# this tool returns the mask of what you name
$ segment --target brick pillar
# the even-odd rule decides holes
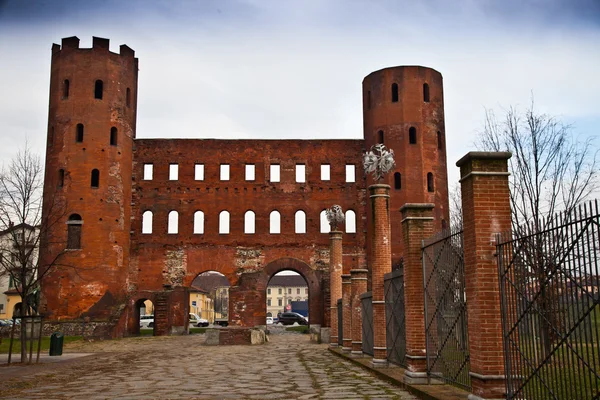
[[[383,184],[375,184],[369,186],[371,205],[372,225],[371,249],[372,253],[371,257],[372,263],[371,268],[372,290],[374,349],[374,355],[372,361],[373,367],[387,367],[386,326],[384,284],[384,274],[391,272],[391,233],[389,211],[389,194],[390,186]]]
[[[367,291],[367,278],[368,270],[364,269],[354,269],[350,271],[351,277],[351,341],[351,354],[354,356],[363,356],[362,347],[362,305],[360,295]]]
[[[497,263],[495,256],[495,234],[511,230],[510,199],[508,180],[508,160],[512,154],[505,152],[490,153],[478,152],[470,152],[455,164],[460,167],[464,237],[464,262],[465,270],[471,381],[473,394],[470,399],[498,399],[505,398],[505,378],[503,340]]]
[[[402,216],[402,228],[404,252],[404,274],[406,341],[406,361],[407,365],[404,378],[405,382],[415,384],[422,384],[427,383],[426,368],[426,346],[424,312],[422,246],[422,241],[434,234],[433,214],[434,204],[412,204],[408,203],[400,208]]]
[[[334,347],[338,347],[338,335],[342,335],[344,332],[338,332],[337,300],[342,297],[342,232],[338,231],[332,231],[330,234],[330,266],[329,268],[330,276],[329,280],[330,284],[330,327],[331,331],[330,338],[330,346]]]
[[[342,350],[349,353],[352,349],[352,333],[351,304],[351,274],[342,274],[342,299],[343,321],[343,330],[342,334],[343,344]]]

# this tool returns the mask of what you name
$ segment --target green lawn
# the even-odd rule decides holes
[[[287,331],[304,333],[308,333],[309,331],[309,327],[305,325],[299,325],[301,326],[297,326],[287,327],[285,330]]]
[[[2,342],[0,345],[0,354],[4,353],[5,354],[9,352],[10,338],[2,338]],[[50,346],[50,337],[42,337],[41,348],[42,352],[49,350]],[[63,342],[64,344],[72,342],[81,341],[83,336],[65,336]],[[13,354],[17,354],[20,353],[20,340],[15,339],[13,342]],[[34,355],[37,351],[37,341],[35,341],[33,347]]]

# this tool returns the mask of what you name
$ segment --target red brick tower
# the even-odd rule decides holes
[[[71,37],[62,40],[62,46],[54,43],[52,50],[48,129],[44,193],[44,218],[57,219],[57,223],[51,223],[40,255],[43,266],[62,253],[59,260],[61,265],[45,278],[42,285],[43,307],[51,319],[69,319],[87,317],[98,320],[120,315],[126,292],[130,249],[132,151],[136,128],[138,61],[132,49],[125,45],[120,46],[120,54],[109,52],[109,40],[93,37],[93,48],[79,48],[79,38]]]
[[[396,265],[403,253],[401,218],[399,210],[406,203],[434,203],[434,231],[439,231],[449,220],[448,189],[447,176],[442,75],[433,69],[419,66],[389,67],[369,74],[363,81],[363,105],[365,146],[368,150],[373,144],[382,143],[395,152],[396,168],[387,175],[380,183],[390,185],[390,213],[392,236],[392,264]],[[368,177],[367,185],[372,184],[372,178]]]

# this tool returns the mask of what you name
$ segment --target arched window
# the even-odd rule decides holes
[[[279,212],[275,210],[270,213],[270,234],[280,234],[281,232],[281,217]]]
[[[352,210],[347,210],[345,214],[345,229],[346,233],[356,233],[356,213]]]
[[[116,146],[117,144],[117,136],[118,132],[116,127],[111,127],[110,134],[110,145]]]
[[[417,132],[415,127],[410,127],[409,130],[409,143],[412,144],[416,144],[417,142]]]
[[[59,169],[58,182],[58,187],[62,188],[64,185],[64,169]]]
[[[424,83],[423,86],[423,98],[424,102],[428,102],[430,101],[429,86],[427,83]]]
[[[95,86],[94,95],[95,99],[102,99],[103,97],[103,81],[101,80],[96,80],[95,82]]]
[[[126,106],[129,107],[130,107],[131,103],[131,92],[130,88],[127,88],[126,91]]]
[[[204,234],[204,215],[203,211],[196,211],[194,214],[194,229],[193,233],[196,234]]]
[[[84,125],[80,123],[76,125],[76,142],[83,142],[84,134]]]
[[[298,210],[295,214],[295,233],[298,234],[305,234],[306,232],[306,214],[303,210]]]
[[[219,215],[219,234],[229,234],[230,232],[230,227],[229,229],[230,221],[230,215],[228,211],[221,211]]]
[[[396,190],[400,190],[401,188],[401,175],[399,172],[395,172],[397,173],[394,173],[394,187]]]
[[[73,214],[68,218],[67,225],[67,249],[81,249],[81,237],[83,220],[79,214]]]
[[[143,213],[142,218],[142,234],[151,234],[152,232],[153,218],[153,214],[152,212],[148,210]]]
[[[377,139],[379,144],[383,144],[384,142],[384,134],[383,130],[379,130],[378,132]]]
[[[177,234],[178,232],[178,212],[173,210],[169,212],[168,217],[168,234]]]
[[[330,231],[330,225],[328,220],[327,219],[326,211],[324,209],[320,214],[320,232],[323,233],[329,233]]]
[[[249,210],[244,215],[244,233],[247,234],[255,234],[255,214],[253,211]]]
[[[99,170],[97,169],[93,169],[91,173],[91,187],[96,188],[100,187],[99,186]]]
[[[427,175],[427,188],[428,192],[434,192],[434,178],[432,173],[430,171]]]
[[[440,131],[437,131],[437,139],[438,149],[443,149],[443,139],[442,135]]]
[[[63,94],[63,98],[66,99],[69,97],[69,89],[70,83],[68,79],[66,79],[65,81],[64,79]]]
[[[398,102],[398,85],[397,83],[393,83],[391,87],[392,95],[392,102]]]

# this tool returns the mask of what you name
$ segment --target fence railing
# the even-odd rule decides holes
[[[463,231],[453,232],[448,231],[423,242],[422,254],[423,264],[425,307],[425,318],[427,365],[427,374],[429,379],[441,380],[470,391],[469,360],[464,266],[463,245]]]
[[[367,292],[360,295],[361,302],[362,324],[362,352],[369,355],[373,356],[374,352],[373,324],[372,293],[373,292]]]
[[[384,286],[386,306],[386,335],[387,359],[391,362],[401,366],[406,367],[406,337],[405,314],[404,281],[404,269],[401,267],[385,275],[384,280]]]
[[[497,249],[500,285],[507,384],[507,398],[512,399],[600,399],[600,259],[600,217],[597,201],[585,205],[568,214],[559,214],[550,219],[539,221],[534,225],[518,227],[518,232],[511,235],[497,235]]]
[[[338,299],[337,301],[338,329],[338,345],[341,346],[343,345],[343,306],[342,299]]]

